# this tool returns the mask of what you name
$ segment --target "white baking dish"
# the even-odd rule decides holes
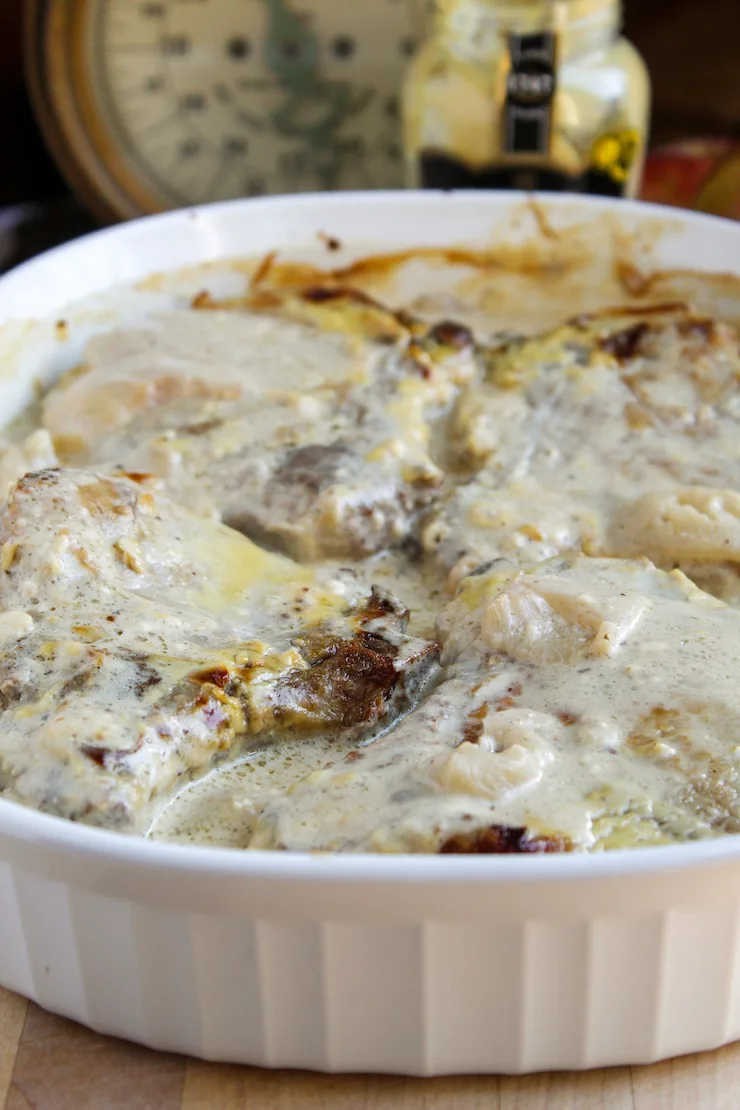
[[[75,825],[1,801],[0,806],[0,983],[105,1033],[211,1059],[277,1066],[422,1074],[523,1071],[641,1063],[716,1046],[740,1037],[740,838],[592,856],[494,857],[318,857],[233,851],[153,843]],[[214,259],[315,245],[317,232],[329,232],[344,241],[342,259],[355,248],[472,243],[479,247],[531,236],[537,215],[543,252],[554,251],[553,228],[586,223],[574,236],[596,245],[541,281],[553,299],[580,273],[569,307],[606,299],[592,282],[594,265],[607,283],[617,255],[631,288],[650,293],[696,281],[684,273],[646,283],[624,265],[624,251],[652,254],[652,266],[726,271],[726,276],[696,287],[698,296],[737,316],[740,288],[729,275],[740,275],[740,225],[632,204],[567,197],[544,199],[536,212],[514,195],[424,193],[305,197],[239,202],[156,217],[91,236],[35,260],[0,280],[0,413],[9,419],[32,394],[33,383],[74,360],[87,332],[189,285],[203,280],[191,274],[129,294],[101,295],[112,286]],[[489,268],[500,277],[500,257],[493,249]],[[69,328],[52,327],[63,316]]]

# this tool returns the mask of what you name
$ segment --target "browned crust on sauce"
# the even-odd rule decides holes
[[[253,289],[258,287],[265,279],[274,266],[278,254],[277,250],[267,253],[257,267],[252,276],[250,282],[250,287]]]
[[[221,665],[217,665],[212,667],[203,669],[188,676],[191,682],[201,685],[212,685],[222,690],[226,688],[231,678],[230,673],[226,666]]]
[[[385,306],[365,292],[354,287],[329,285],[312,285],[300,290],[299,295],[302,299],[310,303],[319,304],[335,301],[347,300],[363,305],[389,311]]]
[[[591,312],[580,313],[572,318],[567,322],[576,327],[584,327],[605,317],[640,317],[658,315],[686,315],[691,313],[691,306],[685,301],[671,301],[645,305],[608,306]]]
[[[321,231],[318,234],[319,240],[323,243],[330,252],[335,252],[341,249],[342,244],[340,239]]]
[[[461,743],[477,743],[484,731],[484,720],[488,712],[488,704],[484,703],[470,712],[465,719],[463,726]]]
[[[614,358],[617,362],[622,363],[632,359],[639,354],[642,341],[652,332],[650,327],[645,321],[634,324],[630,327],[601,338],[598,343],[602,351]]]
[[[492,825],[486,828],[475,830],[469,833],[458,833],[451,836],[440,845],[439,854],[521,854],[552,853],[572,851],[572,844],[566,837],[550,836],[531,836],[526,828],[497,825]]]
[[[219,306],[216,301],[208,290],[201,290],[193,297],[190,303],[190,307],[197,310],[214,309]]]
[[[444,319],[432,325],[425,338],[445,347],[457,350],[464,350],[474,345],[474,336],[470,329],[465,325],[453,320]]]
[[[410,610],[406,607],[399,607],[397,603],[373,588],[368,601],[359,614],[357,619],[359,624],[363,625],[371,621],[391,616],[395,618],[401,628],[405,627],[410,615]]]

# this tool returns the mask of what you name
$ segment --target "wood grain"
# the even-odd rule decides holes
[[[0,1107],[5,1105],[12,1078],[19,1043],[23,1029],[29,1004],[27,1000],[16,994],[0,989]]]
[[[451,1110],[500,1110],[500,1080],[495,1077],[447,1078],[424,1080],[385,1076],[325,1076],[303,1072],[268,1072],[255,1069],[229,1068],[192,1061],[188,1066],[181,1110],[247,1110],[253,1107],[262,1110]]]
[[[737,1110],[740,1105],[740,1043],[712,1053],[691,1056],[665,1062],[649,1068],[633,1069],[635,1110],[709,1110]]]
[[[501,1089],[500,1110],[634,1110],[630,1069],[622,1068],[581,1073],[564,1073],[516,1078],[501,1078]]]
[[[740,1044],[713,1053],[682,1058],[650,1067],[516,1077],[465,1077],[424,1080],[385,1076],[326,1076],[305,1072],[270,1071],[211,1064],[150,1050],[90,1032],[75,1023],[51,1014],[0,988],[0,1110],[454,1110],[737,1110],[740,1106]]]
[[[30,1003],[17,1051],[10,1089],[5,1104],[5,1110],[180,1110],[186,1062],[182,1057],[162,1054],[93,1033],[70,1021],[50,1014]]]

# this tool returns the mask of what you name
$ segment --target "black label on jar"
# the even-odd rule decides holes
[[[420,160],[421,184],[423,188],[454,189],[513,189],[529,191],[590,193],[604,196],[623,197],[626,184],[617,180],[611,175],[592,167],[582,174],[576,176],[567,174],[554,168],[540,165],[492,165],[479,170],[473,170],[462,162],[438,152],[431,151],[422,153]]]
[[[547,155],[549,151],[553,100],[556,87],[556,56],[557,40],[552,32],[508,36],[510,67],[506,83],[506,94],[503,109],[503,154],[532,154]]]

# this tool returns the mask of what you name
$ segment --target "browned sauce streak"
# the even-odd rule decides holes
[[[222,690],[226,688],[231,676],[228,670],[225,666],[216,666],[193,673],[189,677],[189,681],[202,685],[210,684],[217,687]]]
[[[469,833],[457,833],[443,842],[439,849],[439,854],[511,854],[563,852],[572,850],[572,845],[566,837],[552,836],[530,836],[526,828],[494,825],[487,828],[474,830]]]
[[[673,315],[688,314],[691,310],[687,302],[680,301],[672,301],[646,305],[618,305],[601,308],[596,312],[580,313],[569,321],[575,327],[586,327],[595,320],[605,317],[617,317],[637,315],[643,316],[650,315]]]
[[[649,334],[651,329],[648,324],[642,322],[603,338],[599,342],[600,348],[619,362],[623,363],[635,357],[639,352],[642,341]]]

